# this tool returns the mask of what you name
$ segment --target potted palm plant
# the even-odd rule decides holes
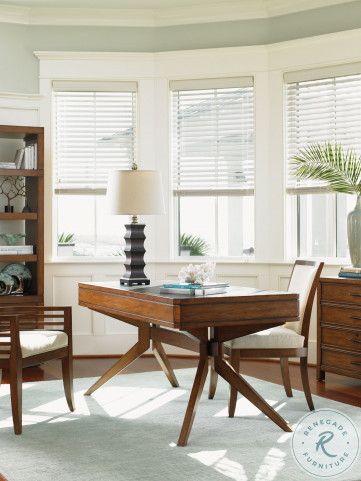
[[[348,229],[348,243],[352,265],[355,267],[361,267],[361,158],[351,149],[346,150],[339,144],[325,143],[327,144],[312,144],[300,150],[297,155],[293,157],[292,163],[295,168],[296,176],[300,179],[308,179],[324,181],[333,192],[357,195],[357,199],[355,209],[348,214],[347,225]]]
[[[180,256],[206,256],[209,250],[209,246],[205,240],[200,237],[189,234],[181,234],[179,242],[180,248]]]

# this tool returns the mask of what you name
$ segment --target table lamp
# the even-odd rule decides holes
[[[146,276],[144,272],[145,263],[144,258],[145,250],[144,246],[145,236],[144,231],[145,223],[138,223],[138,215],[165,214],[161,177],[159,172],[152,170],[138,170],[135,164],[131,170],[118,170],[114,171],[109,174],[107,190],[107,201],[109,212],[115,215],[131,215],[131,223],[125,225],[126,229],[125,238],[125,272],[120,280],[120,284],[129,286],[136,285],[149,285],[150,281]]]

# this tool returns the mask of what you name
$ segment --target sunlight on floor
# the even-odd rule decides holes
[[[10,385],[8,384],[3,384],[1,385],[0,386],[0,397],[9,396],[10,394]],[[35,385],[35,383],[23,383],[23,390],[29,389]]]
[[[138,408],[127,413],[120,417],[127,419],[134,419],[139,418],[148,413],[155,410],[177,398],[181,396],[187,392],[187,391],[179,389],[175,389],[163,394],[139,407]]]
[[[167,391],[166,389],[148,388],[127,388],[115,387],[104,387],[98,391],[93,396],[93,398],[99,405],[109,416],[114,417],[124,414],[163,394]]]
[[[39,412],[53,414],[69,414],[69,409],[66,400],[64,396],[58,399],[38,406],[29,410],[35,412]],[[76,410],[76,414],[79,415],[89,416],[90,412],[85,400],[84,395],[84,390],[75,393],[74,398]]]
[[[286,432],[282,434],[277,441],[277,443],[282,444],[289,441],[293,434],[292,432],[290,433]],[[292,428],[293,430],[295,426],[292,426]]]
[[[24,413],[23,416],[23,426],[35,424],[42,422],[44,422],[50,420],[51,418],[50,416],[34,415]],[[12,416],[9,417],[5,419],[1,420],[0,421],[0,429],[6,428],[13,427],[13,421]]]
[[[237,461],[232,460],[226,456],[228,450],[218,450],[216,451],[203,451],[188,454],[189,457],[197,460],[204,465],[212,468],[226,477],[236,481],[248,481],[249,479],[245,470],[244,466]],[[252,479],[255,481],[273,481],[285,465],[285,461],[286,453],[279,449],[272,447],[267,453],[262,461],[260,466],[256,474]]]
[[[260,410],[244,397],[240,397],[237,401],[236,411],[235,412],[235,416],[245,417],[249,416],[253,416],[261,414]],[[226,407],[214,415],[214,417],[228,417],[228,407]],[[278,401],[272,400],[267,399],[266,401],[277,410],[281,407],[274,407]]]
[[[282,470],[285,465],[284,459],[286,456],[285,452],[277,448],[271,448],[268,452],[258,470],[254,479],[256,481],[271,481],[275,479],[278,473]]]
[[[70,413],[64,395],[51,401],[31,408],[23,414],[23,425],[29,425],[44,422],[55,423],[78,420],[83,416],[89,416],[99,410],[111,417],[121,417],[125,419],[136,419],[158,409],[177,398],[188,392],[182,389],[160,389],[154,388],[120,387],[109,386],[103,388],[98,391],[91,397],[84,397],[85,390],[78,391],[74,394],[75,402],[75,409],[74,413]],[[0,421],[0,429],[5,428],[12,427],[12,417],[8,417]],[[10,398],[9,385],[3,385],[1,388],[1,396],[8,396],[9,408],[10,410]],[[24,389],[31,387],[35,384],[23,384]]]
[[[226,457],[227,450],[220,450],[216,451],[203,451],[196,453],[191,453],[187,455],[199,461],[203,464],[207,466],[212,467],[216,471],[229,478],[235,481],[248,481],[248,478],[245,472],[243,465]]]

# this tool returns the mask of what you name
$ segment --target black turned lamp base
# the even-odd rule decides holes
[[[129,279],[122,277],[124,278],[120,278],[120,285],[128,286],[139,285],[150,285],[150,281],[148,278],[136,279],[135,278]]]
[[[125,240],[126,245],[124,250],[125,252],[126,260],[124,264],[126,270],[124,274],[120,279],[120,284],[125,286],[140,285],[149,285],[150,281],[146,276],[144,272],[145,263],[144,258],[145,250],[144,246],[145,236],[144,232],[145,224],[132,223],[125,225],[126,229]]]

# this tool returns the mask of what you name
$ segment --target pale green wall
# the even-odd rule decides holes
[[[0,91],[30,93],[38,93],[38,63],[32,52],[36,50],[90,51],[140,51],[147,52],[188,49],[237,46],[264,44],[358,28],[361,28],[361,0],[352,2],[303,12],[265,19],[153,28],[113,27],[60,27],[19,25],[0,23]]]

